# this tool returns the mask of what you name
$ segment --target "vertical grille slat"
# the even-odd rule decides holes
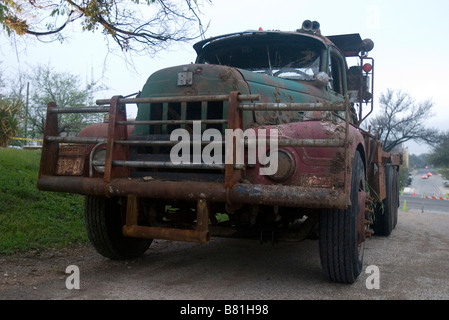
[[[207,116],[208,107],[208,103],[207,101],[203,101],[202,103],[201,101],[201,119],[208,119]],[[205,124],[202,124],[202,133],[207,128],[209,127]]]
[[[168,118],[168,112],[169,104],[167,103],[163,103],[162,106],[162,120],[167,120]],[[167,125],[163,123],[161,133],[165,133],[167,130]]]
[[[182,102],[181,105],[181,109],[180,120],[187,120],[187,102]],[[184,129],[186,128],[186,125],[184,124],[183,123],[180,127]]]

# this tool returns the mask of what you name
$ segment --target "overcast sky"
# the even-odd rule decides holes
[[[303,21],[307,19],[319,21],[323,35],[331,35],[353,33],[360,33],[361,37],[373,39],[375,46],[369,55],[375,59],[375,108],[378,106],[376,96],[388,88],[408,92],[417,102],[431,99],[434,104],[433,112],[436,114],[425,125],[449,132],[449,104],[447,100],[449,69],[449,43],[448,39],[449,25],[449,1],[443,0],[420,1],[414,0],[364,0],[333,1],[327,0],[316,1],[312,0],[212,0],[212,5],[205,3],[201,10],[203,23],[211,22],[206,37],[253,29],[292,31],[300,28]],[[194,42],[181,45],[174,45],[167,51],[161,52],[155,57],[141,57],[133,59],[134,70],[128,66],[122,58],[107,53],[105,40],[101,34],[83,33],[79,32],[73,35],[71,39],[63,43],[42,43],[35,40],[25,42],[21,39],[14,41],[0,32],[0,58],[3,75],[8,76],[20,69],[25,71],[36,64],[49,64],[57,70],[79,75],[90,80],[91,76],[109,86],[109,91],[104,93],[106,98],[115,95],[126,95],[140,91],[150,74],[162,68],[193,62],[196,58],[192,46]],[[405,143],[411,153],[419,154],[430,150],[424,146],[419,146],[414,143]]]

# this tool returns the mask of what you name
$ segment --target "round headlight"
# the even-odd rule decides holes
[[[293,174],[295,170],[295,162],[294,158],[291,153],[285,150],[277,150],[278,163],[278,167],[276,173],[273,174],[268,176],[272,181],[279,182],[284,181],[291,177]]]
[[[93,154],[92,163],[94,168],[97,172],[104,173],[105,168],[104,164],[105,164],[106,153],[106,149],[104,148],[96,151],[94,155]]]

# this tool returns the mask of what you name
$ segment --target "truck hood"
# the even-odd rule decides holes
[[[209,64],[191,64],[187,65],[181,65],[160,70],[152,74],[148,79],[141,92],[139,97],[169,97],[173,98],[191,96],[226,95],[235,90],[241,94],[260,94],[259,102],[280,102],[313,103],[320,99],[329,100],[328,92],[323,88],[315,87],[314,85],[298,81],[279,78],[232,67]],[[245,127],[256,125],[285,123],[293,121],[300,121],[300,116],[298,112],[272,112],[256,111],[252,113],[245,113],[244,118]],[[151,108],[148,104],[142,103],[138,105],[137,120],[150,120]],[[143,134],[140,129],[134,132]]]
[[[232,91],[238,91],[242,94],[260,94],[262,102],[313,102],[316,97],[328,100],[327,91],[308,83],[274,77],[241,69],[219,65],[201,64],[188,64],[162,69],[154,73],[149,77],[140,94],[141,97],[163,97],[226,94]],[[178,84],[181,76],[191,74],[192,79],[189,84]]]
[[[164,97],[185,96],[204,95],[227,94],[232,91],[238,91],[242,94],[249,94],[249,88],[242,75],[237,69],[225,66],[201,64],[191,64],[187,65],[183,65],[162,69],[154,73],[149,77],[140,94],[141,97]],[[191,81],[186,84],[180,84],[178,80],[184,76],[191,76]]]

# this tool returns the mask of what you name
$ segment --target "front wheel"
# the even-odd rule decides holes
[[[148,249],[152,242],[152,239],[145,239],[125,237],[121,231],[125,223],[126,213],[126,203],[121,203],[121,201],[126,201],[126,199],[116,198],[110,198],[94,196],[85,196],[85,222],[88,236],[90,241],[98,253],[110,259],[130,259],[135,258],[141,255]]]
[[[363,264],[364,242],[364,228],[359,227],[364,225],[365,216],[366,184],[364,164],[359,152],[356,152],[354,159],[351,182],[351,191],[350,196],[351,204],[346,210],[334,209],[326,209],[321,213],[320,218],[319,242],[321,263],[324,275],[329,281],[344,283],[353,283],[361,273]]]

